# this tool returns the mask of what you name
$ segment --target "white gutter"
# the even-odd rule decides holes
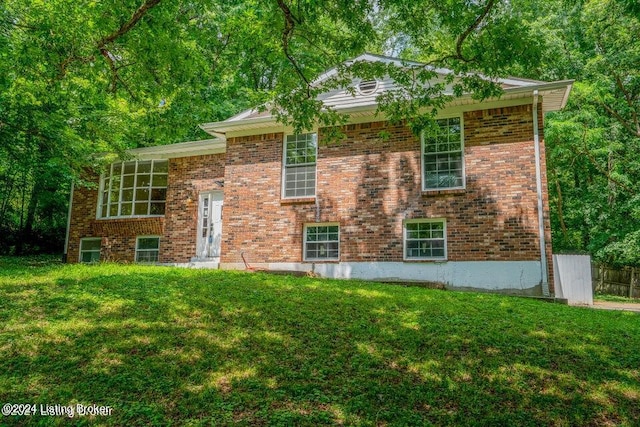
[[[540,251],[542,292],[546,298],[550,295],[548,279],[548,266],[546,254],[546,243],[544,225],[543,198],[541,171],[540,142],[539,138],[538,115],[538,89],[533,91],[533,130],[535,154],[536,179],[537,193],[538,221],[539,229]]]
[[[64,263],[68,262],[67,256],[68,252],[69,237],[71,221],[72,207],[74,188],[74,183],[72,180],[71,186],[69,200],[68,214],[66,232],[64,248]]]
[[[282,127],[282,125],[277,123],[275,117],[270,115],[268,116],[249,118],[239,118],[243,113],[226,120],[218,122],[204,123],[199,125],[200,128],[211,135],[224,138],[227,133],[242,130],[260,129],[272,127]],[[560,110],[564,107],[574,80],[563,80],[547,83],[532,84],[524,86],[504,89],[503,93],[500,97],[488,99],[481,102],[498,102],[502,99],[509,99],[512,97],[525,97],[522,95],[529,95],[532,91],[549,92],[563,90],[565,91],[559,104],[550,105],[550,111]],[[347,107],[343,107],[336,111],[347,115],[355,113],[368,112],[375,113],[377,110],[377,102],[373,101],[369,104]],[[462,105],[468,103],[473,103],[473,105],[480,105],[480,101],[474,100],[472,95],[468,94],[453,99],[448,105],[448,107],[453,107]]]

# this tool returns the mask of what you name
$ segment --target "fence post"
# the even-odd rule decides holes
[[[633,267],[631,271],[631,276],[629,286],[629,298],[633,298],[633,291],[634,283],[636,279],[637,276],[635,267]]]
[[[603,263],[599,267],[599,272],[600,292],[605,292],[604,289],[604,272],[605,272]]]

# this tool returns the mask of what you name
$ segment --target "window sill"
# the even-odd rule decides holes
[[[447,263],[449,259],[403,259],[404,264],[405,263]]]
[[[138,215],[134,216],[117,216],[100,218],[96,218],[96,221],[104,221],[125,220],[135,219],[156,218],[162,218],[166,216],[164,215]]]
[[[295,198],[281,199],[280,201],[281,205],[300,204],[313,204],[317,201],[315,197],[306,197],[304,198]]]
[[[456,188],[454,189],[431,190],[422,190],[421,195],[424,197],[432,196],[451,195],[459,195],[466,194],[466,189],[464,188]]]
[[[335,259],[319,259],[317,260],[303,260],[303,263],[310,264],[339,264],[341,260]]]

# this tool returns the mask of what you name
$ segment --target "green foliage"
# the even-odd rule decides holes
[[[462,293],[352,281],[325,280],[235,272],[102,264],[97,266],[46,264],[37,259],[0,258],[0,400],[4,403],[94,404],[112,406],[113,415],[90,420],[76,417],[71,421],[115,425],[456,425],[633,425],[640,415],[637,403],[640,380],[637,367],[640,326],[636,314],[583,309],[528,299],[477,293]],[[36,417],[2,417],[2,423],[25,425],[68,425],[69,419]]]
[[[637,154],[640,147],[640,124],[637,117],[640,112],[640,72],[637,67],[640,50],[640,42],[637,37],[640,21],[619,1],[590,1],[577,4],[566,2],[564,11],[558,14],[567,25],[563,33],[559,33],[571,61],[561,60],[557,71],[560,77],[579,78],[566,110],[548,116],[545,132],[548,149],[549,182],[552,205],[552,223],[554,249],[558,251],[586,250],[599,261],[617,265],[640,265],[640,242],[637,235],[640,230],[640,189],[637,184],[640,180],[640,164]]]
[[[258,105],[298,131],[325,125],[337,139],[345,117],[325,107],[315,98],[321,93],[344,86],[354,78],[394,77],[401,90],[379,96],[379,108],[391,122],[406,121],[416,132],[431,125],[438,111],[452,98],[443,89],[452,88],[454,97],[470,92],[477,99],[500,95],[500,88],[468,72],[478,71],[489,77],[512,75],[548,80],[578,79],[567,110],[548,116],[545,124],[555,250],[586,250],[603,262],[640,264],[637,233],[640,229],[639,162],[636,156],[640,134],[640,23],[637,2],[624,0],[496,0],[474,1],[389,0],[262,2],[255,0],[229,2],[134,0],[121,1],[9,0],[0,3],[0,236],[0,253],[61,250],[70,182],[81,185],[84,168],[100,169],[105,151],[122,155],[126,149],[204,138],[196,124],[224,119],[245,108]],[[382,63],[338,65],[336,76],[311,84],[321,73],[366,50],[424,62],[429,66],[396,66]],[[437,81],[435,68],[445,66],[453,72]]]

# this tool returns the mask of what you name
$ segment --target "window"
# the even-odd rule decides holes
[[[138,237],[136,243],[136,262],[158,262],[159,258],[159,244],[160,238],[157,236],[147,236],[145,237]]]
[[[406,221],[404,225],[404,237],[405,259],[410,260],[445,260],[447,256],[446,243],[446,221],[443,219],[436,219],[432,220],[414,220]]]
[[[284,169],[284,198],[309,197],[315,196],[316,178],[317,136],[314,132],[309,134],[289,135],[285,138]]]
[[[458,188],[464,188],[464,177],[463,140],[461,117],[436,120],[436,126],[422,132],[423,174],[423,190],[432,190]]]
[[[105,175],[101,184],[101,193],[99,211],[99,218],[120,217],[164,215],[165,209],[168,168],[168,162],[164,160],[149,160],[147,161],[117,162],[111,165],[109,172]]]
[[[309,224],[304,226],[304,261],[339,260],[339,224]]]
[[[101,238],[84,238],[80,240],[80,251],[79,262],[85,263],[98,262],[100,259],[101,242]]]

